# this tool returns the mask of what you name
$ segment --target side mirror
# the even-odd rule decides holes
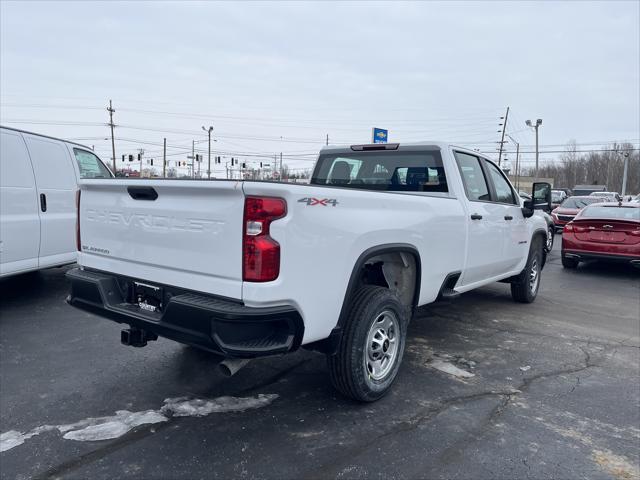
[[[525,199],[522,207],[523,217],[526,218],[533,216],[534,212],[534,204],[532,199]]]
[[[533,194],[532,193],[533,210],[542,210],[548,213],[551,211],[551,184],[544,182],[538,182],[533,184],[532,190]]]

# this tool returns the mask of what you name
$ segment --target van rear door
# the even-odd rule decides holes
[[[40,222],[37,195],[33,170],[21,133],[1,128],[0,133],[0,275],[5,275],[38,269],[38,255],[40,244]]]

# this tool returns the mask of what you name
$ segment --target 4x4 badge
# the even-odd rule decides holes
[[[298,200],[299,203],[304,203],[308,206],[315,206],[317,205],[326,206],[330,205],[334,207],[339,203],[336,199],[321,199],[310,197],[306,197]]]

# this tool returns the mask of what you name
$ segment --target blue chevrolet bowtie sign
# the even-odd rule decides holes
[[[373,144],[374,143],[387,143],[388,139],[388,130],[374,127],[372,131]]]

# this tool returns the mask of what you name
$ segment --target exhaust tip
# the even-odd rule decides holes
[[[220,371],[223,375],[227,377],[231,377],[234,375],[250,361],[250,359],[226,359],[221,362],[218,366]]]

